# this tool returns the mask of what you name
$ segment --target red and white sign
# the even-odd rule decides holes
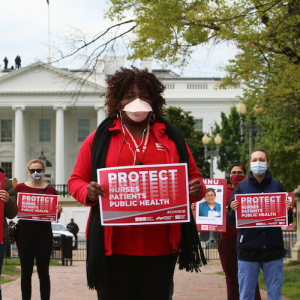
[[[239,228],[268,227],[280,227],[288,225],[287,210],[285,204],[286,199],[287,201],[287,193],[261,193],[259,194],[249,194],[235,195],[235,200],[239,202],[238,210],[237,208],[236,213],[236,227]]]
[[[18,218],[27,220],[46,221],[57,221],[57,212],[56,207],[58,204],[58,196],[56,195],[39,194],[23,193],[18,193]]]
[[[4,215],[4,203],[1,199],[0,201],[0,242],[2,245],[3,241],[3,233]],[[5,175],[4,173],[0,173],[0,190],[5,190]]]
[[[208,178],[203,180],[204,184],[206,185],[207,191],[206,193],[215,194],[214,201],[215,205],[210,204],[207,203],[213,201],[205,198],[207,198],[206,194],[204,199],[196,203],[196,209],[193,211],[197,226],[198,231],[214,231],[221,232],[226,231],[226,199],[227,195],[226,191],[227,181],[226,179],[214,179]]]
[[[286,230],[291,231],[295,230],[294,226],[294,222],[296,215],[294,214],[293,222],[289,225],[288,226],[284,226],[283,225],[282,230]],[[292,205],[292,209],[294,209],[294,193],[290,192],[288,192],[288,200],[291,201]]]
[[[144,165],[120,167],[100,169],[97,170],[98,182],[104,189],[105,197],[99,196],[100,204],[101,225],[130,225],[149,224],[170,223],[187,222],[190,220],[189,209],[189,195],[187,171],[187,164],[161,164],[159,165]]]

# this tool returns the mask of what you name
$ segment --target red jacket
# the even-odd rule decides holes
[[[81,145],[73,172],[69,180],[69,190],[72,196],[79,202],[87,206],[92,206],[96,204],[96,202],[89,202],[87,196],[87,188],[91,180],[91,150],[95,132],[91,133]],[[120,153],[120,149],[124,142],[124,135],[122,131],[120,119],[116,119],[109,130],[113,132],[112,133],[106,159],[106,167],[117,167],[117,160]],[[150,127],[159,143],[166,147],[166,155],[168,163],[179,163],[179,158],[175,144],[165,133],[166,128],[164,124],[157,121]],[[202,186],[202,193],[200,197],[196,198],[190,197],[190,202],[195,202],[201,200],[204,196],[206,192],[206,188],[202,180],[202,176],[197,167],[189,148],[187,146],[189,155],[189,180],[200,179]],[[179,223],[169,224],[169,241],[175,252],[179,250],[179,245],[181,237],[181,228]],[[104,226],[104,241],[105,255],[107,256],[112,254],[112,240],[113,226]]]

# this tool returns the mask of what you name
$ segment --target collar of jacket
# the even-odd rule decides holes
[[[266,175],[260,183],[257,180],[254,176],[251,170],[248,175],[249,179],[250,182],[256,185],[265,186],[269,185],[272,180],[272,175],[270,171],[268,169]]]
[[[158,138],[160,138],[165,134],[166,130],[167,129],[165,124],[161,122],[156,119],[154,119],[150,124],[151,127],[150,128],[155,134]],[[109,131],[114,132],[112,131],[117,131],[123,134],[121,120],[119,119],[115,119],[113,122],[112,126],[109,129]]]

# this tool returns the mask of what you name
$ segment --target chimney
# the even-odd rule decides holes
[[[152,71],[152,66],[153,58],[148,58],[145,60],[141,61],[141,69],[143,69],[147,68],[149,73],[153,72]]]

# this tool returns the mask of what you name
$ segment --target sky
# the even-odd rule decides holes
[[[35,62],[38,60],[47,61],[49,51],[48,42],[48,5],[46,0],[10,0],[1,2],[0,35],[0,65],[4,66],[3,60],[5,56],[9,59],[8,67],[12,66],[17,55],[21,57],[23,67]],[[111,21],[104,18],[104,13],[109,7],[105,0],[49,0],[50,32],[51,57],[54,54],[56,48],[64,49],[65,40],[61,37],[70,36],[71,28],[79,28],[85,35],[92,36],[104,30],[112,25]],[[177,69],[170,65],[166,67],[184,76],[193,77],[222,77],[226,73],[216,70],[218,66],[227,64],[228,60],[234,57],[236,50],[233,46],[223,44],[219,46],[211,48],[208,47],[200,48],[193,53],[190,64],[182,70]],[[70,59],[54,64],[54,66],[75,69],[82,67],[82,61]],[[121,47],[116,55],[126,55],[126,51]],[[154,62],[153,68],[161,68],[160,62]],[[127,62],[125,66],[130,66],[132,62]]]

